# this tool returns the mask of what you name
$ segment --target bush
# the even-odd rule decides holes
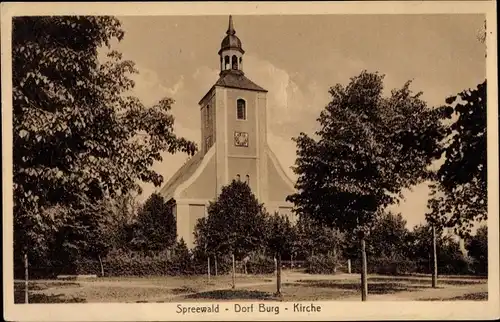
[[[250,257],[250,259],[247,263],[247,273],[252,274],[269,274],[274,272],[275,270],[275,264],[274,259],[264,255],[258,254],[260,255],[255,255]]]
[[[306,261],[306,272],[312,274],[335,274],[340,265],[338,258],[336,256],[328,255],[315,255],[309,257]]]
[[[395,275],[403,275],[408,274],[417,273],[419,265],[416,261],[412,261],[405,259],[381,258],[367,258],[367,272],[370,274]],[[362,264],[360,260],[353,261],[353,266],[352,268],[354,273],[361,273]]]
[[[105,276],[158,276],[169,275],[173,276],[180,275],[191,275],[196,273],[193,259],[190,252],[181,239],[172,250],[157,252],[150,252],[146,254],[139,252],[133,252],[115,251],[108,254],[102,261]],[[98,260],[84,260],[73,263],[76,268],[73,274],[90,274],[101,275],[100,264]]]

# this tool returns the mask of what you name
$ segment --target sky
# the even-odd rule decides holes
[[[316,119],[329,101],[328,89],[338,83],[347,85],[350,78],[364,71],[384,73],[384,91],[388,95],[391,89],[401,87],[407,80],[412,80],[411,89],[415,92],[423,91],[422,99],[430,106],[443,105],[445,98],[469,88],[474,88],[485,79],[485,46],[477,40],[485,19],[483,15],[428,15],[321,15],[233,16],[236,35],[241,39],[245,52],[243,66],[245,75],[253,81],[268,90],[268,143],[293,181],[297,178],[290,169],[295,162],[296,148],[291,138],[302,132],[313,134],[317,127]],[[219,67],[218,49],[228,27],[228,16],[160,16],[134,17],[119,17],[126,37],[119,43],[114,43],[113,48],[123,53],[123,59],[135,61],[139,74],[133,76],[136,83],[133,93],[147,105],[153,104],[163,97],[172,97],[175,101],[172,110],[175,120],[175,133],[200,144],[201,134],[198,102],[218,79]],[[401,212],[409,228],[424,222],[429,189],[425,182],[405,192],[403,201],[391,208],[397,212]],[[183,154],[170,155],[165,153],[163,162],[154,165],[154,169],[164,176],[165,183],[188,158]],[[158,188],[145,184],[142,201]]]

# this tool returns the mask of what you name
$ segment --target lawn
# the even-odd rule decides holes
[[[284,272],[282,282],[283,297],[277,299],[274,295],[276,288],[274,275],[237,275],[235,290],[231,288],[231,275],[212,277],[209,282],[206,276],[174,277],[145,277],[99,278],[65,281],[55,280],[40,280],[30,282],[29,303],[75,303],[110,302],[135,303],[213,301],[235,300],[240,301],[270,300],[291,301],[334,300],[349,301],[360,301],[359,276],[354,274],[322,275],[311,275],[302,273]],[[431,280],[429,276],[400,277],[373,275],[368,278],[369,300],[415,300],[428,301],[471,300],[487,300],[487,279],[468,277],[440,277],[436,290],[431,287]],[[18,280],[15,284],[15,303],[24,303],[24,283]]]

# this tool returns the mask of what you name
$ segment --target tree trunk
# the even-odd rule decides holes
[[[215,271],[215,276],[218,276],[218,266],[217,261],[217,257],[216,255],[214,259],[215,263],[214,261]]]
[[[347,260],[348,274],[351,274],[351,260],[349,259]]]
[[[104,277],[104,270],[102,261],[100,255],[98,255],[98,257],[100,265],[101,273],[101,277]]]
[[[28,255],[26,251],[24,254],[25,278],[25,303],[28,304],[29,302],[29,287],[28,283],[29,279],[28,262]]]
[[[290,268],[293,269],[294,267],[293,258],[293,254],[291,254],[290,260],[291,258]]]
[[[367,277],[367,269],[366,248],[366,244],[364,236],[361,239],[361,248],[362,262],[361,279],[362,297],[362,301],[366,301],[367,299],[368,292]]]
[[[234,290],[235,286],[235,257],[233,253],[232,255],[232,287]]]
[[[277,271],[276,275],[277,281],[277,289],[276,296],[281,296],[281,272],[282,268],[281,259],[281,253],[278,253],[277,256]]]
[[[210,256],[208,256],[207,270],[208,278],[208,282],[210,282],[211,275],[210,268]]]
[[[432,231],[433,255],[433,264],[432,283],[432,287],[435,288],[437,287],[437,275],[438,271],[437,266],[437,253],[436,232],[434,224],[432,227]]]

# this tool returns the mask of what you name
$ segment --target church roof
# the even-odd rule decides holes
[[[200,151],[195,154],[195,155],[185,162],[169,180],[160,191],[160,194],[168,200],[174,196],[175,190],[178,186],[188,179],[196,170],[203,159],[203,153]]]
[[[236,71],[229,71],[225,72],[222,72],[220,77],[217,81],[207,93],[200,101],[200,105],[205,98],[212,90],[216,86],[226,87],[230,88],[243,89],[262,92],[267,92],[267,90],[261,87],[246,77],[243,73]]]
[[[267,92],[268,91],[256,84],[246,77],[245,77],[243,73],[239,73],[232,71],[228,71],[230,72],[223,73],[219,79],[215,84],[215,86],[219,86],[250,90],[257,91]]]

